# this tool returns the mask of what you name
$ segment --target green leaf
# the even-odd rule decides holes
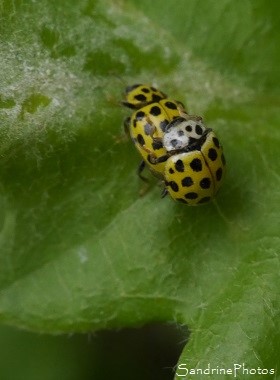
[[[0,319],[6,323],[41,332],[74,332],[139,325],[152,321],[174,321],[188,326],[192,334],[179,362],[189,368],[207,368],[208,363],[215,368],[232,368],[235,362],[250,368],[276,368],[279,364],[279,162],[278,158],[280,138],[279,125],[279,6],[277,2],[253,1],[148,1],[40,1],[40,8],[34,2],[5,0],[0,7],[1,56],[0,89],[0,182]],[[143,185],[134,173],[140,158],[131,143],[125,139],[121,120],[130,113],[119,106],[124,86],[141,82],[154,84],[172,97],[186,103],[190,113],[201,115],[208,126],[214,129],[223,143],[227,164],[227,177],[215,202],[194,209],[160,197],[160,188],[152,178],[149,190],[142,197]],[[237,378],[244,378],[240,369]]]

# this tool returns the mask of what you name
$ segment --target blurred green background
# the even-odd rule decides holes
[[[39,335],[4,326],[0,327],[0,380],[6,380],[101,380],[112,379],[121,380],[140,379],[153,380],[168,380],[173,378],[175,365],[188,336],[186,329],[173,325],[157,325],[153,324],[142,328],[126,329],[119,331],[105,331],[92,334],[77,334],[62,336]]]

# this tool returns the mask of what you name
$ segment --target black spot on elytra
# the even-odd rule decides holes
[[[186,199],[194,199],[198,198],[198,194],[194,192],[188,192],[190,193],[186,193],[185,196]]]
[[[212,139],[216,147],[219,148],[220,146],[220,145],[219,141],[217,137],[213,137],[213,139]]]
[[[151,107],[150,113],[154,116],[157,116],[161,114],[161,110],[158,106],[155,106]]]
[[[147,99],[145,95],[141,94],[138,94],[134,96],[135,99],[142,102],[145,102],[146,100]]]
[[[138,111],[137,113],[136,111],[135,118],[138,120],[142,120],[145,115],[146,114],[142,111]]]
[[[210,148],[208,152],[208,157],[213,161],[215,161],[216,160],[218,155],[217,156],[217,152],[214,148]]]
[[[163,96],[158,95],[154,94],[152,96],[152,103],[158,103],[161,99],[162,101]]]
[[[186,177],[181,181],[182,185],[182,186],[187,187],[191,186],[192,184],[193,186],[193,181],[191,177]]]
[[[140,134],[138,134],[137,137],[137,142],[141,145],[143,146],[145,143],[145,141],[142,135]]]
[[[179,190],[179,188],[176,182],[172,181],[171,182],[170,180],[169,185],[174,192],[178,192]]]
[[[158,150],[162,148],[163,148],[163,146],[162,141],[161,141],[156,140],[152,142],[152,146],[154,150]]]
[[[191,169],[196,172],[198,172],[202,170],[202,163],[200,159],[196,158],[195,158],[191,161],[190,165]]]
[[[203,178],[200,182],[200,187],[203,189],[209,189],[211,185],[211,181],[210,178],[207,177]]]
[[[149,93],[150,91],[150,89],[145,87],[144,88],[143,87],[141,91],[145,93]]]
[[[166,107],[170,109],[174,109],[173,110],[177,109],[177,105],[175,103],[168,101],[166,101],[165,104]]]
[[[222,168],[219,168],[216,172],[216,177],[217,181],[220,181],[222,177],[222,172],[223,174]]]
[[[184,165],[183,161],[179,159],[179,160],[176,161],[175,165],[175,169],[179,172],[184,172]]]

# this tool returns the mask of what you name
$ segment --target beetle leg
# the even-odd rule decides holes
[[[145,177],[142,175],[142,173],[146,165],[144,160],[142,160],[139,165],[137,171],[137,175],[145,182],[149,182],[149,180]]]

